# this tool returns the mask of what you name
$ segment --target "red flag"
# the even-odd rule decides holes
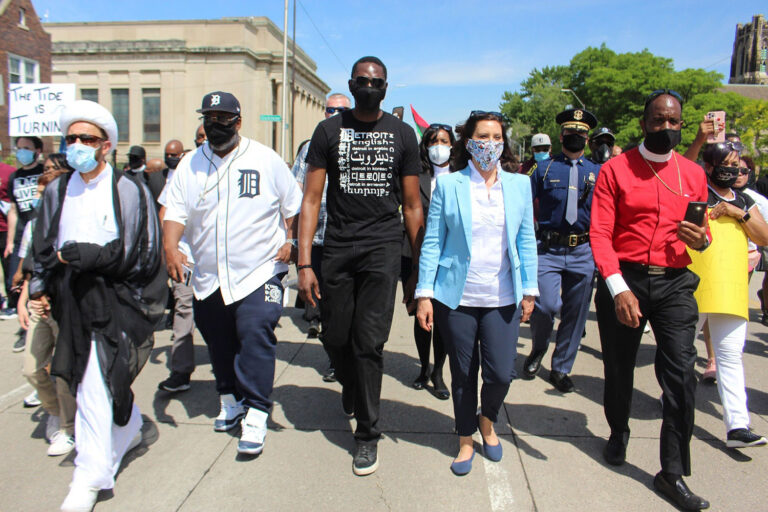
[[[417,126],[417,130],[419,133],[420,138],[424,131],[429,127],[429,123],[426,122],[415,110],[412,104],[410,105],[411,109],[413,118]]]

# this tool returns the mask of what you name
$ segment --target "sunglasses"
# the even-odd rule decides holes
[[[83,144],[90,145],[96,144],[104,140],[103,138],[94,135],[86,134],[69,134],[64,137],[66,144],[70,145],[75,143],[79,139]]]
[[[657,98],[662,95],[670,95],[677,99],[681,106],[685,103],[680,93],[670,89],[657,89],[649,94],[645,101],[645,105],[646,109],[650,103]]]
[[[750,173],[750,169],[746,167],[738,167],[739,174],[742,175],[746,175]]]
[[[341,106],[342,107],[327,107],[325,108],[325,112],[330,115],[333,115],[339,112],[343,112],[344,111],[349,110],[349,107],[345,107]]]
[[[741,153],[744,149],[744,144],[738,141],[726,141],[721,144],[723,144],[728,147],[733,151],[734,151]]]
[[[452,127],[446,124],[436,123],[434,123],[429,125],[428,130],[443,130],[449,133],[453,132],[452,131]]]
[[[363,76],[357,76],[352,79],[358,87],[366,87],[371,86],[377,89],[382,89],[386,84],[386,79],[382,78],[371,78]]]
[[[472,118],[484,116],[488,115],[497,117],[499,120],[503,120],[503,116],[500,112],[494,111],[473,110],[470,114],[470,118]]]
[[[235,122],[241,117],[236,114],[219,115],[215,114],[205,114],[199,118],[199,120],[208,122],[224,124],[227,125]]]

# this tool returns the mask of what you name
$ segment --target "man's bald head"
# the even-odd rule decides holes
[[[163,171],[165,168],[163,161],[157,158],[151,158],[146,163],[146,172],[150,174],[153,173]]]
[[[183,145],[179,140],[174,139],[168,142],[165,147],[165,156],[180,156],[184,150]]]
[[[351,108],[351,102],[350,98],[345,95],[341,93],[334,93],[329,96],[326,101],[326,109],[333,108],[337,109],[340,108],[344,108],[348,109]],[[328,118],[335,114],[337,112],[330,113],[326,110],[325,117]]]

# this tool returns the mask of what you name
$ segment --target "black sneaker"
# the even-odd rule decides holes
[[[604,449],[603,454],[604,459],[610,464],[616,466],[620,466],[625,462],[626,456],[626,451],[628,439],[628,433],[612,433]]]
[[[158,384],[158,389],[169,392],[176,392],[185,391],[190,389],[190,374],[172,371],[170,377]]]
[[[747,428],[741,428],[729,431],[727,435],[727,447],[732,448],[741,448],[764,445],[768,442],[765,437],[756,434],[752,432]]]
[[[23,332],[23,333],[19,335],[16,341],[13,346],[13,352],[21,352],[25,349],[26,341],[26,331]]]
[[[312,320],[309,325],[308,330],[308,338],[318,338],[318,337],[320,333],[320,324],[318,320]]]
[[[374,473],[378,467],[377,448],[377,443],[368,443],[358,442],[356,448],[353,461],[353,471],[356,476],[364,476]]]
[[[337,380],[335,373],[335,369],[331,366],[328,371],[323,375],[322,380],[325,382],[336,382]]]

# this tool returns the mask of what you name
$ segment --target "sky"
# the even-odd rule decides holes
[[[407,121],[413,124],[409,104],[428,122],[455,124],[465,119],[471,110],[498,110],[504,91],[516,91],[532,69],[568,63],[574,55],[589,46],[604,44],[618,53],[647,50],[673,60],[676,69],[699,68],[720,72],[727,84],[736,25],[750,22],[754,14],[768,15],[766,0],[713,1],[709,0],[620,1],[592,0],[461,1],[457,0],[296,0],[296,42],[317,64],[317,74],[335,92],[349,93],[347,83],[353,62],[363,55],[376,55],[387,65],[389,85],[383,108],[389,112],[394,106],[405,106]],[[95,2],[91,0],[32,0],[38,15],[50,22],[163,20],[168,19],[215,19],[224,17],[267,16],[282,30],[283,24],[283,0],[133,0],[129,2]],[[293,35],[293,0],[289,1],[289,36]],[[574,101],[564,94],[563,105]]]

